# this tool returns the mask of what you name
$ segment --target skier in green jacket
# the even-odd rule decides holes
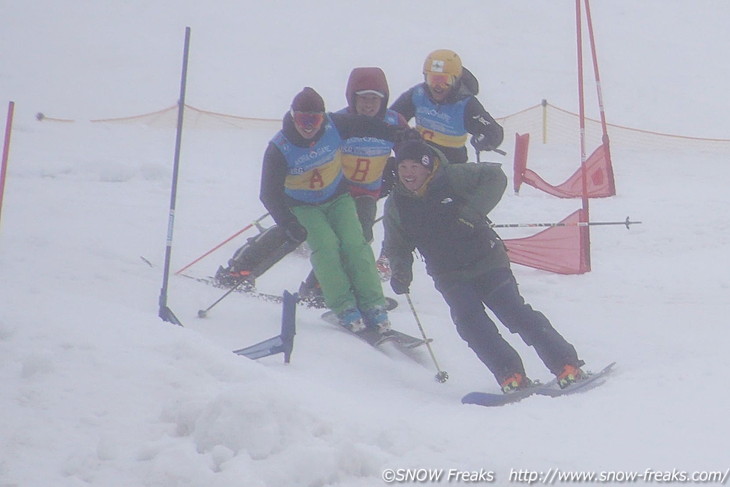
[[[425,261],[427,271],[450,308],[452,318],[460,335],[492,373],[506,394],[531,385],[519,354],[500,334],[495,324],[485,312],[485,304],[511,332],[519,334],[526,344],[533,346],[549,370],[557,376],[560,386],[564,387],[585,376],[580,368],[584,362],[578,358],[575,348],[558,333],[544,315],[526,304],[518,289],[503,242],[492,228],[486,216],[498,203],[506,187],[507,179],[500,165],[491,163],[449,164],[441,152],[422,141],[409,141],[395,147],[398,181],[385,206],[385,250],[390,259],[392,272],[391,286],[396,294],[408,294],[412,276],[413,251],[417,248]]]

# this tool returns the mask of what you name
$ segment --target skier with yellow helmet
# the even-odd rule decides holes
[[[487,151],[496,149],[503,142],[503,129],[485,109],[476,97],[478,93],[478,82],[471,72],[463,67],[460,57],[452,50],[440,49],[428,54],[423,66],[424,82],[409,89],[394,102],[391,109],[401,114],[407,121],[415,117],[416,127],[426,141],[444,153],[449,161],[453,163],[467,162],[468,158],[465,144],[469,134],[473,134],[471,142],[477,151]]]

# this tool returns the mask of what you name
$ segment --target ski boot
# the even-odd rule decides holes
[[[354,333],[359,333],[366,329],[366,327],[363,321],[363,318],[360,312],[357,308],[350,308],[336,315],[338,316],[339,324]]]
[[[381,306],[376,306],[362,312],[363,319],[366,326],[369,328],[375,329],[380,335],[386,335],[391,328],[391,324],[388,317],[388,314],[385,308]]]
[[[321,287],[312,270],[305,280],[301,284],[298,291],[299,299],[304,302],[306,302],[308,306],[315,308],[326,308],[325,302]]]
[[[226,288],[240,287],[238,288],[245,292],[249,292],[255,290],[255,278],[248,271],[237,271],[229,267],[225,268],[220,265],[214,277],[214,282],[216,286]]]
[[[508,394],[513,393],[531,386],[534,385],[532,381],[521,373],[514,373],[506,379],[501,383],[501,389],[503,393]]]
[[[557,381],[560,388],[563,389],[576,382],[586,377],[586,374],[580,368],[573,365],[568,364],[563,367],[562,372],[557,375]]]

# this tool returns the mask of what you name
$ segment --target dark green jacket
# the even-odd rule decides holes
[[[413,250],[418,249],[426,263],[427,272],[437,281],[442,278],[467,280],[484,274],[495,268],[509,267],[509,260],[503,243],[491,227],[486,216],[499,202],[507,185],[507,179],[499,164],[490,163],[448,164],[442,156],[435,166],[433,176],[427,183],[425,192],[419,196],[409,191],[398,181],[392,193],[386,201],[384,218],[385,236],[384,248],[390,262],[394,277],[408,285],[412,279]]]

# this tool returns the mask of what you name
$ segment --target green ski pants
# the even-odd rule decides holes
[[[358,219],[354,200],[348,193],[318,206],[297,206],[290,209],[308,232],[307,242],[311,250],[311,262],[316,276],[320,284],[327,306],[337,313],[355,307],[362,311],[377,306],[386,306],[380,280],[376,269],[374,256],[370,245],[365,241],[361,224]]]

